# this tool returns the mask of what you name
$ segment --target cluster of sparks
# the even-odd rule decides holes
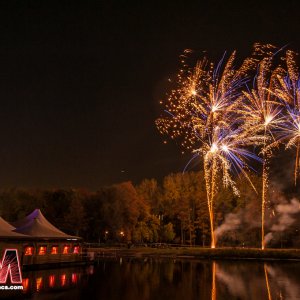
[[[283,50],[279,51],[272,45],[255,45],[252,56],[244,60],[239,68],[235,67],[236,52],[232,53],[226,61],[225,54],[217,65],[204,58],[198,61],[194,68],[187,67],[186,63],[190,50],[186,51],[180,59],[184,65],[178,75],[177,86],[170,94],[165,105],[165,115],[156,120],[156,125],[161,133],[175,139],[180,138],[181,146],[193,154],[192,159],[199,157],[203,159],[211,233],[211,247],[215,248],[216,244],[214,234],[214,204],[218,188],[218,181],[222,180],[224,187],[231,187],[236,195],[240,194],[234,180],[233,173],[244,175],[248,180],[250,185],[255,189],[248,174],[251,168],[250,163],[253,159],[262,162],[262,248],[264,248],[264,219],[267,196],[269,165],[269,159],[273,154],[273,149],[281,143],[285,144],[286,148],[296,147],[295,180],[296,185],[299,171],[300,135],[300,78],[295,61],[296,54],[289,50],[278,59]],[[260,149],[260,153],[255,153],[252,149]]]

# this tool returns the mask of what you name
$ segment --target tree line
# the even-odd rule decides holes
[[[40,208],[47,219],[60,229],[70,234],[83,237],[86,242],[108,243],[113,242],[152,243],[166,242],[170,243],[209,246],[210,242],[209,219],[206,196],[204,175],[202,171],[171,174],[167,176],[160,183],[155,179],[145,179],[139,185],[134,185],[130,182],[125,182],[101,188],[95,192],[79,189],[30,190],[26,189],[8,189],[0,191],[0,214],[6,221],[14,221],[24,217],[36,208]],[[259,246],[260,240],[260,196],[250,188],[245,178],[237,179],[237,185],[240,191],[240,196],[236,196],[233,192],[219,186],[218,198],[215,203],[215,216],[216,228],[224,223],[228,215],[234,215],[238,220],[238,226],[227,228],[218,239],[218,246]],[[272,246],[294,246],[300,244],[297,228],[297,221],[271,242]],[[277,200],[282,201],[283,194],[274,187],[270,191],[274,203],[269,203],[267,223],[275,220],[274,209]],[[258,188],[262,181],[258,176],[252,175],[252,180]]]

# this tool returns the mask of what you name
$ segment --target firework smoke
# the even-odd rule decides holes
[[[282,52],[270,44],[265,45],[255,44],[253,55],[244,60],[239,69],[234,66],[236,52],[232,53],[226,62],[225,55],[216,65],[205,58],[199,60],[194,68],[188,68],[186,61],[191,50],[186,51],[181,58],[183,66],[178,75],[177,88],[172,90],[165,105],[165,110],[166,115],[156,120],[156,125],[161,133],[169,136],[173,139],[180,138],[182,146],[193,154],[192,160],[201,157],[203,162],[211,233],[211,247],[215,248],[216,243],[215,236],[238,226],[238,221],[231,216],[227,219],[221,228],[214,230],[214,208],[219,183],[222,182],[225,187],[231,187],[236,195],[239,195],[232,173],[242,174],[247,178],[251,186],[256,190],[248,175],[250,168],[249,161],[254,159],[262,161],[261,222],[261,248],[265,249],[265,243],[270,237],[265,238],[265,213],[268,200],[268,192],[270,160],[273,155],[273,149],[282,142],[286,143],[286,148],[296,146],[295,179],[296,184],[300,161],[300,77],[295,62],[295,56],[293,52],[287,50],[285,60],[286,64],[285,68],[281,66],[282,57],[277,54]],[[248,89],[249,75],[254,69],[258,69],[253,81],[253,89]],[[248,150],[260,147],[260,159],[252,152]]]
[[[268,233],[265,237],[265,244],[267,244],[273,237],[275,232],[282,232],[292,225],[295,221],[294,215],[300,212],[300,204],[298,200],[296,199],[292,199],[290,203],[278,204],[275,208],[275,210],[278,215],[277,223],[273,224],[271,228],[271,232]]]
[[[269,274],[273,281],[276,284],[275,289],[280,292],[277,294],[282,294],[286,295],[284,299],[295,299],[299,298],[300,291],[299,284],[293,279],[290,276],[287,272],[285,272],[283,268],[274,267],[269,265],[265,265],[266,269],[266,273]],[[283,297],[279,298],[283,300]]]
[[[238,227],[241,223],[241,216],[242,215],[238,214],[229,213],[225,218],[224,223],[215,230],[215,234],[216,240],[217,240],[219,236],[223,235],[225,232],[234,230],[238,228]]]

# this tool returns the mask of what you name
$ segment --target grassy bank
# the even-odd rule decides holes
[[[89,249],[89,251],[94,251],[105,256],[110,254],[115,256],[132,257],[138,257],[142,258],[149,257],[163,257],[176,258],[199,259],[244,259],[273,260],[277,259],[278,260],[295,259],[300,260],[300,249],[267,249],[263,250],[255,248],[221,248],[213,249],[196,247],[190,248],[164,248],[164,249],[145,247],[135,248],[130,249],[120,248],[105,248]]]

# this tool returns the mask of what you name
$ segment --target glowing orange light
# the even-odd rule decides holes
[[[37,254],[42,255],[46,255],[47,247],[45,246],[40,246],[39,249],[39,253]]]
[[[51,250],[51,254],[58,254],[58,246],[52,246]]]
[[[55,275],[50,275],[49,278],[49,287],[53,288],[55,284]]]
[[[79,246],[74,246],[73,253],[75,254],[79,254]]]
[[[22,281],[23,288],[23,292],[27,292],[29,289],[29,278],[23,278]]]
[[[212,267],[212,282],[211,297],[212,300],[216,300],[216,264],[217,263],[213,262]]]
[[[36,291],[39,292],[40,291],[42,287],[42,282],[43,284],[42,279],[42,277],[38,277],[37,279],[36,277]]]
[[[62,287],[66,285],[66,274],[62,274],[60,278],[61,281],[61,285]]]
[[[33,254],[33,247],[29,246],[25,248],[25,254],[23,255],[28,256],[34,255]]]
[[[63,254],[68,254],[69,252],[69,250],[70,246],[66,245],[65,245],[63,249]]]
[[[272,300],[272,297],[270,287],[268,276],[268,273],[266,264],[264,264],[264,270],[266,283],[268,295],[268,300]]]

